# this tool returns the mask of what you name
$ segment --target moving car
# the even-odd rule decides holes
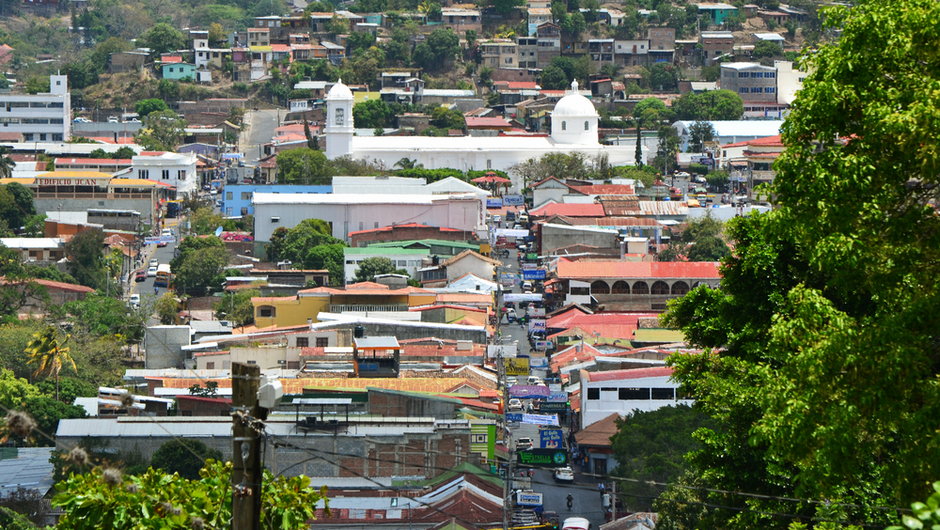
[[[135,293],[130,295],[129,300],[128,299],[129,304],[135,307],[139,307],[140,305],[140,294]]]
[[[156,276],[158,267],[156,266],[150,266],[147,271],[146,276],[149,277],[154,277]]]
[[[145,281],[148,275],[147,271],[142,269],[135,272],[135,282],[140,282]]]
[[[532,282],[532,281],[527,280],[522,282],[521,288],[524,293],[532,293],[534,290],[534,286]]]
[[[526,450],[531,449],[534,445],[531,438],[523,437],[525,438],[519,438],[516,442],[515,447],[517,451]]]
[[[579,517],[570,517],[565,519],[562,525],[562,530],[590,530],[591,526],[589,521],[585,518]]]
[[[556,482],[562,482],[568,482],[566,483],[574,482],[574,474],[572,468],[568,467],[564,467],[555,469],[553,476]]]
[[[521,400],[517,398],[511,398],[508,402],[508,410],[512,411],[517,410],[522,410],[523,408]]]
[[[154,258],[149,261],[149,266],[155,266],[159,265],[159,261],[158,260]]]

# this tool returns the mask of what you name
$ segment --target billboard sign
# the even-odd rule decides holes
[[[514,385],[509,388],[509,396],[517,398],[542,398],[547,397],[549,393],[548,388],[542,385]]]
[[[561,391],[551,391],[546,400],[550,402],[555,402],[566,403],[568,400],[568,393]]]
[[[529,362],[530,368],[535,369],[544,369],[548,368],[548,359],[543,356],[539,357],[531,357]]]
[[[551,468],[566,467],[568,464],[568,456],[566,451],[561,449],[531,449],[524,451],[517,452],[517,461],[520,465],[524,465],[534,467],[546,467]]]
[[[538,351],[545,351],[549,349],[551,344],[551,342],[550,341],[542,340],[539,340],[535,341],[534,349]]]
[[[539,412],[554,413],[566,412],[568,407],[567,402],[556,402],[544,401],[539,404]]]
[[[503,197],[503,203],[508,206],[519,206],[524,204],[524,197],[521,195],[507,195]]]
[[[503,200],[500,198],[486,198],[486,208],[501,208],[503,205]]]
[[[543,269],[536,269],[532,270],[523,270],[522,274],[524,280],[544,280],[546,277],[546,271]]]
[[[529,358],[512,357],[514,358],[504,358],[503,361],[505,375],[510,376],[525,376],[529,375]]]
[[[505,293],[503,296],[503,301],[508,302],[537,302],[542,301],[544,295],[537,293]]]
[[[563,448],[563,438],[561,429],[542,429],[539,434],[540,436],[540,447],[546,449],[559,449]]]
[[[546,331],[546,319],[531,319],[528,324],[528,328],[530,332],[535,331]]]

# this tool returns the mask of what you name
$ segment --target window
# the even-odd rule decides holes
[[[63,139],[63,135],[61,134],[53,134],[52,136],[52,140],[55,141],[62,141]]]
[[[650,400],[650,389],[646,388],[620,388],[618,391],[618,398],[621,400]]]
[[[186,180],[187,177],[186,172],[185,170],[178,170],[177,175],[177,179],[180,180]]]
[[[275,307],[271,306],[262,306],[258,308],[258,317],[274,317],[276,313]]]
[[[308,347],[309,345],[309,338],[307,337],[297,337],[296,340],[296,347]]]
[[[315,340],[315,346],[319,348],[323,348],[328,347],[329,343],[329,339],[326,337],[317,337]]]
[[[765,87],[764,90],[765,93],[775,93],[775,87]]]
[[[276,217],[271,217],[271,223],[279,223],[280,219],[280,217],[274,216]]]
[[[251,192],[241,192],[240,195],[240,199],[243,200],[249,200],[251,196]]]
[[[149,179],[149,170],[139,169],[138,172],[138,178],[143,179]]]
[[[675,389],[671,388],[651,388],[651,398],[655,400],[673,400],[675,397]]]
[[[739,93],[748,93],[750,92],[750,88],[748,87],[739,87]]]
[[[334,124],[337,126],[344,126],[344,111],[345,109],[341,107],[336,109],[335,113],[335,117]]]
[[[480,443],[486,443],[487,441],[487,435],[485,434],[471,434],[471,443],[479,444]]]
[[[170,171],[166,169],[165,169],[161,171],[161,178],[164,180],[169,180],[170,175]]]
[[[562,131],[565,131],[566,129],[566,121],[562,121],[561,126]]]
[[[585,121],[584,124],[584,130],[587,131],[589,130],[589,121]]]
[[[206,369],[210,370],[215,369],[215,363],[213,362],[207,362],[206,365]]]
[[[233,198],[233,192],[226,192],[226,200],[232,200]]]
[[[598,388],[588,388],[587,391],[587,399],[590,400],[599,400],[600,398],[600,389]]]

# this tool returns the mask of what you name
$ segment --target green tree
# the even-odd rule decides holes
[[[231,476],[233,465],[210,460],[206,462],[198,480],[190,480],[158,470],[150,469],[139,475],[121,475],[118,470],[97,468],[88,473],[72,475],[59,485],[53,504],[65,512],[57,526],[63,530],[155,528],[221,528],[231,525],[232,511]],[[262,478],[261,513],[261,529],[304,528],[315,515],[317,504],[324,494],[310,486],[309,477],[275,477],[266,469]]]
[[[9,148],[3,146],[0,150],[0,178],[8,178],[12,175],[12,171],[15,165],[15,163],[9,155]]]
[[[369,282],[374,281],[376,275],[387,274],[407,274],[404,270],[396,268],[393,262],[389,258],[381,257],[370,257],[361,261],[355,273],[355,282]]]
[[[222,215],[218,213],[210,206],[202,206],[193,211],[190,215],[190,227],[193,233],[200,235],[206,235],[214,233],[217,228],[225,224],[225,220]]]
[[[44,396],[34,396],[26,399],[24,408],[36,422],[36,430],[50,436],[56,433],[59,421],[63,419],[69,419],[82,418],[87,416],[83,407],[65,403],[61,399]],[[48,446],[55,444],[53,440],[42,435],[33,437],[33,445]]]
[[[143,118],[143,125],[135,137],[136,142],[149,150],[160,151],[173,151],[182,141],[187,121],[171,110],[154,111]]]
[[[44,329],[34,334],[33,339],[27,345],[25,351],[28,356],[28,363],[35,367],[33,375],[39,377],[53,377],[56,383],[55,398],[59,398],[59,375],[63,368],[70,367],[73,371],[77,371],[77,367],[70,353],[70,348],[64,345],[69,341],[69,335],[62,336],[54,326],[46,326]]]
[[[564,70],[557,66],[553,65],[547,65],[541,74],[540,81],[540,85],[543,89],[550,90],[562,90],[568,88],[570,82]]]
[[[86,332],[96,336],[117,335],[124,341],[128,343],[136,343],[143,339],[144,325],[144,315],[129,308],[126,303],[116,298],[97,293],[88,294],[84,299],[68,302],[53,311],[54,314],[60,314],[73,322],[75,326]]]
[[[104,232],[98,228],[87,228],[74,236],[65,244],[65,252],[68,259],[68,269],[70,273],[80,284],[98,289],[103,289],[107,286],[109,281],[103,255],[104,243]]]
[[[449,28],[436,29],[428,36],[426,40],[415,47],[413,55],[414,62],[420,67],[431,72],[439,72],[446,68],[459,53],[459,36]]]
[[[772,41],[759,40],[754,46],[754,49],[752,53],[752,57],[758,59],[780,57],[783,55],[783,49],[780,44]]]
[[[216,318],[231,321],[234,327],[242,327],[253,323],[254,315],[254,309],[250,298],[260,296],[259,289],[244,289],[246,290],[229,291],[224,293],[221,300],[214,306]]]
[[[277,178],[279,183],[288,184],[329,184],[333,174],[331,165],[323,152],[304,147],[285,151],[279,152],[276,159],[277,167]]]
[[[9,229],[18,230],[24,226],[28,218],[36,213],[33,202],[33,195],[31,191],[23,185],[14,182],[6,185],[0,185],[0,221],[4,222]],[[0,172],[2,172],[3,162],[5,155],[0,157]]]
[[[676,157],[679,150],[680,140],[675,129],[669,125],[661,125],[658,131],[658,141],[656,155],[654,159],[653,164],[656,169],[662,169],[664,175],[674,170],[677,166],[677,161]]]
[[[166,325],[171,325],[176,324],[177,317],[179,312],[179,303],[175,295],[171,292],[166,292],[158,298],[154,306],[154,310],[161,324]]]
[[[683,120],[735,120],[740,119],[744,111],[743,102],[737,94],[728,90],[717,90],[698,93],[692,92],[682,95],[673,102],[673,109],[676,119]]]
[[[466,126],[464,115],[457,109],[450,109],[443,107],[435,107],[431,113],[430,122],[432,126],[444,129],[451,129],[464,130]]]
[[[176,473],[182,478],[190,480],[197,480],[205,462],[210,459],[219,460],[223,457],[219,451],[208,447],[201,441],[192,439],[175,439],[164,443],[155,451],[151,459],[151,466],[155,469],[170,474]]]
[[[344,281],[344,261],[343,248],[346,246],[342,243],[335,243],[331,244],[322,244],[309,249],[304,256],[303,264],[305,268],[318,269],[326,269],[329,273],[329,277],[330,285],[335,286],[343,285]]]
[[[494,9],[498,13],[503,16],[508,15],[514,11],[517,7],[525,4],[520,0],[493,0],[491,4]]]
[[[39,390],[25,379],[16,376],[12,370],[4,369],[0,369],[0,405],[5,409],[16,409],[23,408],[28,399],[41,396]]]
[[[713,141],[716,134],[713,125],[709,122],[700,120],[692,124],[689,129],[689,153],[701,153],[704,149],[704,143]]]
[[[172,52],[183,48],[186,44],[186,39],[182,32],[167,23],[158,23],[149,29],[140,36],[139,43],[143,46],[151,49],[154,56],[158,56],[163,53]]]
[[[167,111],[169,108],[164,100],[157,98],[138,100],[135,104],[135,110],[140,117],[144,117],[153,112],[162,111]]]
[[[332,236],[332,231],[329,224],[319,219],[306,219],[289,229],[281,226],[272,233],[271,240],[266,251],[268,258],[272,260],[288,260],[299,263],[303,261],[305,252],[309,249],[319,245],[337,243],[342,242]]]
[[[653,411],[635,411],[630,415],[618,421],[618,431],[610,439],[612,451],[618,466],[613,475],[638,480],[618,481],[617,492],[625,502],[627,511],[651,511],[652,502],[661,490],[661,486],[648,484],[644,481],[672,483],[684,473],[686,467],[684,455],[699,448],[701,443],[694,439],[693,434],[697,429],[712,425],[709,417],[696,409],[685,405],[663,407]]]
[[[393,110],[387,103],[380,99],[370,99],[354,105],[353,110],[354,122],[357,127],[365,128],[388,127],[392,126],[395,115]]]
[[[224,279],[223,272],[228,262],[228,253],[223,242],[217,236],[206,237],[187,237],[178,247],[179,253],[170,263],[175,279],[175,288],[178,293],[202,296],[220,288]]]
[[[653,65],[650,69],[650,85],[654,90],[663,91],[671,91],[677,89],[679,77],[678,69],[672,64],[659,62]]]
[[[814,517],[876,525],[890,525],[897,513],[882,506],[902,506],[928,495],[928,484],[940,474],[940,452],[935,419],[940,413],[940,389],[937,385],[937,340],[940,272],[935,257],[940,244],[940,220],[933,205],[939,162],[940,131],[929,124],[940,117],[937,84],[940,61],[927,34],[934,34],[940,4],[927,0],[899,2],[861,1],[851,8],[827,9],[826,28],[841,28],[840,39],[819,47],[806,61],[810,72],[781,133],[786,150],[775,164],[777,176],[770,190],[777,207],[767,214],[735,219],[728,228],[736,249],[723,268],[722,291],[697,288],[671,306],[666,323],[681,327],[691,343],[708,348],[703,355],[675,357],[675,376],[720,427],[699,432],[703,450],[691,455],[687,485],[806,499],[816,502],[784,503],[776,499],[742,498],[703,490],[667,491],[659,510],[664,519],[703,528],[781,528],[787,523],[771,515],[783,508],[806,521]],[[726,505],[730,509],[693,507],[689,502]]]
[[[563,180],[567,178],[580,179],[587,178],[592,168],[583,154],[579,153],[568,154],[562,153],[550,153],[538,158],[531,158],[509,168],[509,172],[522,178],[525,187],[534,182],[553,176]]]
[[[3,506],[0,509],[0,527],[1,527],[7,530],[34,530],[39,528],[26,517],[10,508]]]

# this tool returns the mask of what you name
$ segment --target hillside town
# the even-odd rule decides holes
[[[812,117],[832,110],[835,121],[867,115],[854,107],[877,100],[860,96],[833,112],[821,87],[853,68],[821,69],[866,26],[824,24],[827,9],[860,12],[864,7],[805,0],[736,2],[495,0],[489,3],[298,0],[203,5],[36,0],[0,7],[0,272],[0,404],[6,417],[0,438],[0,527],[139,528],[259,528],[349,528],[633,530],[667,528],[787,528],[789,523],[880,523],[909,512],[898,499],[779,486],[810,480],[799,473],[811,458],[798,451],[727,457],[727,447],[777,448],[788,429],[809,428],[797,421],[758,421],[755,403],[786,418],[797,386],[763,392],[787,377],[820,388],[857,368],[787,373],[782,352],[828,347],[852,327],[826,311],[845,311],[861,322],[878,295],[866,291],[903,275],[875,267],[918,267],[934,258],[885,249],[914,232],[872,230],[868,213],[826,212],[827,201],[849,208],[917,204],[924,235],[935,211],[932,140],[898,135],[898,151],[856,160],[861,172],[885,162],[877,177],[849,178],[876,187],[899,167],[920,167],[895,191],[867,200],[868,188],[798,177],[824,150],[863,154],[886,128],[851,125],[811,144]],[[835,301],[813,305],[817,319],[781,327],[810,313],[803,289],[816,289]],[[933,464],[906,493],[924,499]],[[887,512],[871,520],[856,512],[871,502]],[[835,391],[804,410],[818,412],[839,399]],[[150,508],[122,520],[126,503]],[[893,6],[900,17],[916,10],[905,1]],[[907,456],[929,460],[930,443]],[[869,402],[837,409],[875,412]],[[876,68],[903,68],[907,56]],[[930,302],[909,302],[931,316]],[[750,498],[782,502],[749,506]]]

